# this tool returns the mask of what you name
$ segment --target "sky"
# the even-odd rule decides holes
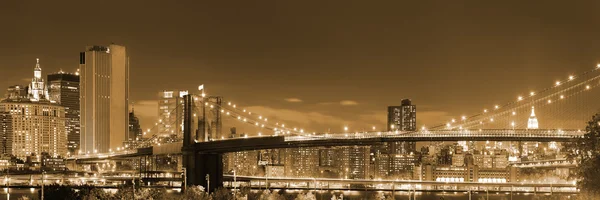
[[[158,92],[163,90],[184,89],[192,91],[203,83],[210,95],[218,95],[243,107],[310,130],[321,131],[326,129],[339,130],[345,126],[355,129],[385,126],[387,106],[400,104],[401,99],[410,98],[417,107],[418,126],[440,124],[452,117],[479,112],[486,106],[514,100],[517,95],[552,85],[555,80],[591,69],[600,61],[600,2],[591,0],[571,2],[557,1],[266,1],[154,1],[9,1],[0,1],[0,88],[18,84],[26,85],[32,74],[35,58],[39,58],[45,74],[60,70],[75,71],[78,66],[78,53],[89,45],[120,44],[126,46],[130,60],[130,96],[143,127],[148,128],[156,121]]]

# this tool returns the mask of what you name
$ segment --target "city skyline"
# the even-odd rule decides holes
[[[194,90],[199,84],[205,84],[209,93],[227,97],[258,112],[277,112],[298,114],[291,121],[302,122],[296,126],[312,127],[318,131],[340,128],[346,124],[357,129],[385,125],[385,106],[398,104],[401,99],[410,98],[420,106],[419,126],[436,124],[449,118],[478,112],[485,106],[510,101],[519,94],[525,94],[530,90],[543,88],[557,79],[584,71],[599,61],[597,45],[593,37],[600,33],[593,9],[597,3],[590,1],[577,5],[520,3],[521,8],[510,2],[487,5],[480,3],[429,6],[415,3],[386,3],[366,5],[349,2],[335,10],[338,5],[324,4],[314,9],[311,3],[286,4],[264,3],[244,3],[230,7],[217,2],[207,2],[185,6],[170,5],[167,9],[157,2],[147,2],[142,13],[178,13],[172,16],[140,18],[125,11],[138,6],[136,2],[128,2],[111,12],[119,13],[123,21],[113,16],[90,16],[89,20],[98,27],[92,33],[71,37],[67,32],[77,33],[75,15],[85,16],[84,12],[59,4],[12,2],[1,8],[2,18],[10,19],[18,13],[28,13],[27,17],[8,24],[6,36],[0,39],[5,46],[0,51],[0,70],[13,69],[10,76],[0,81],[0,88],[4,88],[28,78],[29,60],[38,57],[42,58],[46,70],[54,72],[61,69],[72,72],[77,68],[77,54],[84,45],[117,43],[127,46],[131,57],[131,97],[143,127],[148,128],[156,119],[156,92],[166,89]],[[109,8],[109,3],[91,9],[98,14]],[[472,93],[490,93],[494,91],[491,95],[468,96]],[[496,75],[509,78],[498,80],[488,78]],[[561,22],[550,25],[544,24],[544,20]],[[447,100],[443,103],[435,102],[439,97]],[[500,13],[512,13],[507,17],[500,17]],[[488,51],[481,51],[492,46],[498,48]],[[139,20],[139,26],[127,26]],[[289,76],[306,77],[291,80]],[[408,78],[397,74],[411,74]],[[57,15],[46,15],[50,10]],[[315,85],[326,85],[316,90]],[[428,27],[419,26],[428,23]]]

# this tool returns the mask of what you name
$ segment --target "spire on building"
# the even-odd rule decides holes
[[[34,70],[34,76],[29,86],[29,91],[28,91],[30,99],[30,100],[34,101],[38,101],[41,99],[47,99],[47,89],[44,84],[44,80],[42,78],[42,70],[40,66],[39,59],[40,58],[36,58],[36,64]]]
[[[534,108],[532,105],[532,109],[531,114],[528,120],[528,124],[527,128],[530,129],[538,129],[539,127],[538,121],[535,114]]]

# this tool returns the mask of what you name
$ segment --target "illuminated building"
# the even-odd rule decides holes
[[[27,98],[28,94],[28,88],[20,85],[16,85],[8,87],[7,92],[5,95],[5,98],[8,99],[18,99]]]
[[[421,165],[419,170],[415,170],[420,173],[420,177],[416,179],[424,181],[453,182],[471,182],[492,183],[496,183],[517,182],[519,174],[517,168],[491,168],[487,169],[474,165],[470,165],[462,167],[426,165]]]
[[[33,154],[40,155],[45,152],[54,157],[67,155],[67,134],[65,128],[65,108],[55,103],[48,100],[44,85],[43,79],[41,79],[41,69],[38,58],[34,72],[34,77],[28,91],[27,98],[9,98],[5,99],[0,102],[0,111],[2,113],[2,130],[6,137],[2,144],[4,153],[13,155],[20,159],[24,159]],[[8,134],[12,134],[12,139]],[[13,130],[9,130],[11,126]]]
[[[342,147],[339,147],[339,151],[338,158],[340,160],[335,162],[339,163],[340,172],[344,175],[340,178],[357,179],[363,179],[367,178],[367,174],[369,171],[369,158],[370,150],[368,146],[346,146]]]
[[[107,153],[111,149],[115,149],[123,144],[127,139],[128,126],[129,122],[128,110],[129,80],[129,59],[126,52],[126,47],[112,44],[107,46],[88,46],[85,51],[80,53],[80,89],[81,127],[80,150],[84,153]]]
[[[285,163],[285,170],[287,175],[293,177],[302,177],[304,178],[309,177],[313,177],[316,175],[319,168],[319,149],[312,147],[301,147],[297,148],[287,149],[287,155]]]
[[[39,63],[39,58],[37,58],[36,61],[36,65],[34,69],[34,76],[29,86],[28,87],[28,91],[29,97],[31,101],[41,101],[39,100],[44,99],[48,100],[47,90],[46,90],[45,86],[44,81],[42,78],[42,70]]]
[[[530,129],[538,129],[538,121],[535,115],[534,108],[535,107],[532,107],[531,114],[528,120],[528,124],[527,128]]]
[[[47,76],[48,84],[47,82],[49,100],[57,103],[65,108],[66,128],[68,139],[68,146],[69,152],[74,153],[79,149],[80,137],[80,115],[79,86],[80,80],[78,74],[65,73],[61,71]]]
[[[2,155],[10,155],[12,150],[13,135],[12,130],[13,129],[12,124],[12,118],[9,112],[2,111],[1,113],[0,111],[0,136],[2,140],[0,145],[2,145],[0,150]]]
[[[409,99],[403,99],[400,106],[388,106],[388,116],[387,131],[416,131],[416,105],[412,105],[411,100]],[[416,142],[394,142],[390,143],[391,153],[398,154],[408,154],[416,150]]]
[[[167,90],[159,92],[158,113],[158,117],[159,121],[158,123],[157,134],[161,136],[176,135],[179,137],[181,137],[183,133],[183,96],[187,95],[189,91],[178,91]]]

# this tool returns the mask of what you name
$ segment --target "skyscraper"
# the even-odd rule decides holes
[[[403,99],[400,106],[389,106],[388,109],[388,128],[387,126],[388,131],[397,131],[395,130],[404,131],[416,131],[416,105],[412,105],[410,99]]]
[[[129,71],[129,59],[126,52],[126,47],[112,44],[107,46],[88,46],[85,51],[80,53],[80,91],[81,129],[80,150],[84,153],[92,153],[94,152],[105,153],[112,149],[122,146],[123,142],[127,140],[129,113],[128,115]]]
[[[68,139],[68,148],[69,152],[74,153],[79,149],[80,137],[80,92],[79,88],[80,86],[80,79],[78,74],[65,73],[61,71],[57,73],[47,75],[48,85],[48,90],[49,100],[57,103],[65,108],[66,128]]]
[[[158,113],[159,118],[158,131],[158,135],[161,136],[176,135],[179,137],[183,136],[183,100],[183,96],[187,95],[189,91],[179,91],[166,90],[159,92]]]
[[[135,116],[134,111],[133,109],[129,114],[129,120],[128,137],[127,137],[129,141],[135,141],[142,138],[142,134],[143,132],[140,125],[138,117]]]
[[[531,114],[528,120],[528,124],[527,128],[530,129],[538,129],[538,121],[535,114],[534,107],[532,107]]]

